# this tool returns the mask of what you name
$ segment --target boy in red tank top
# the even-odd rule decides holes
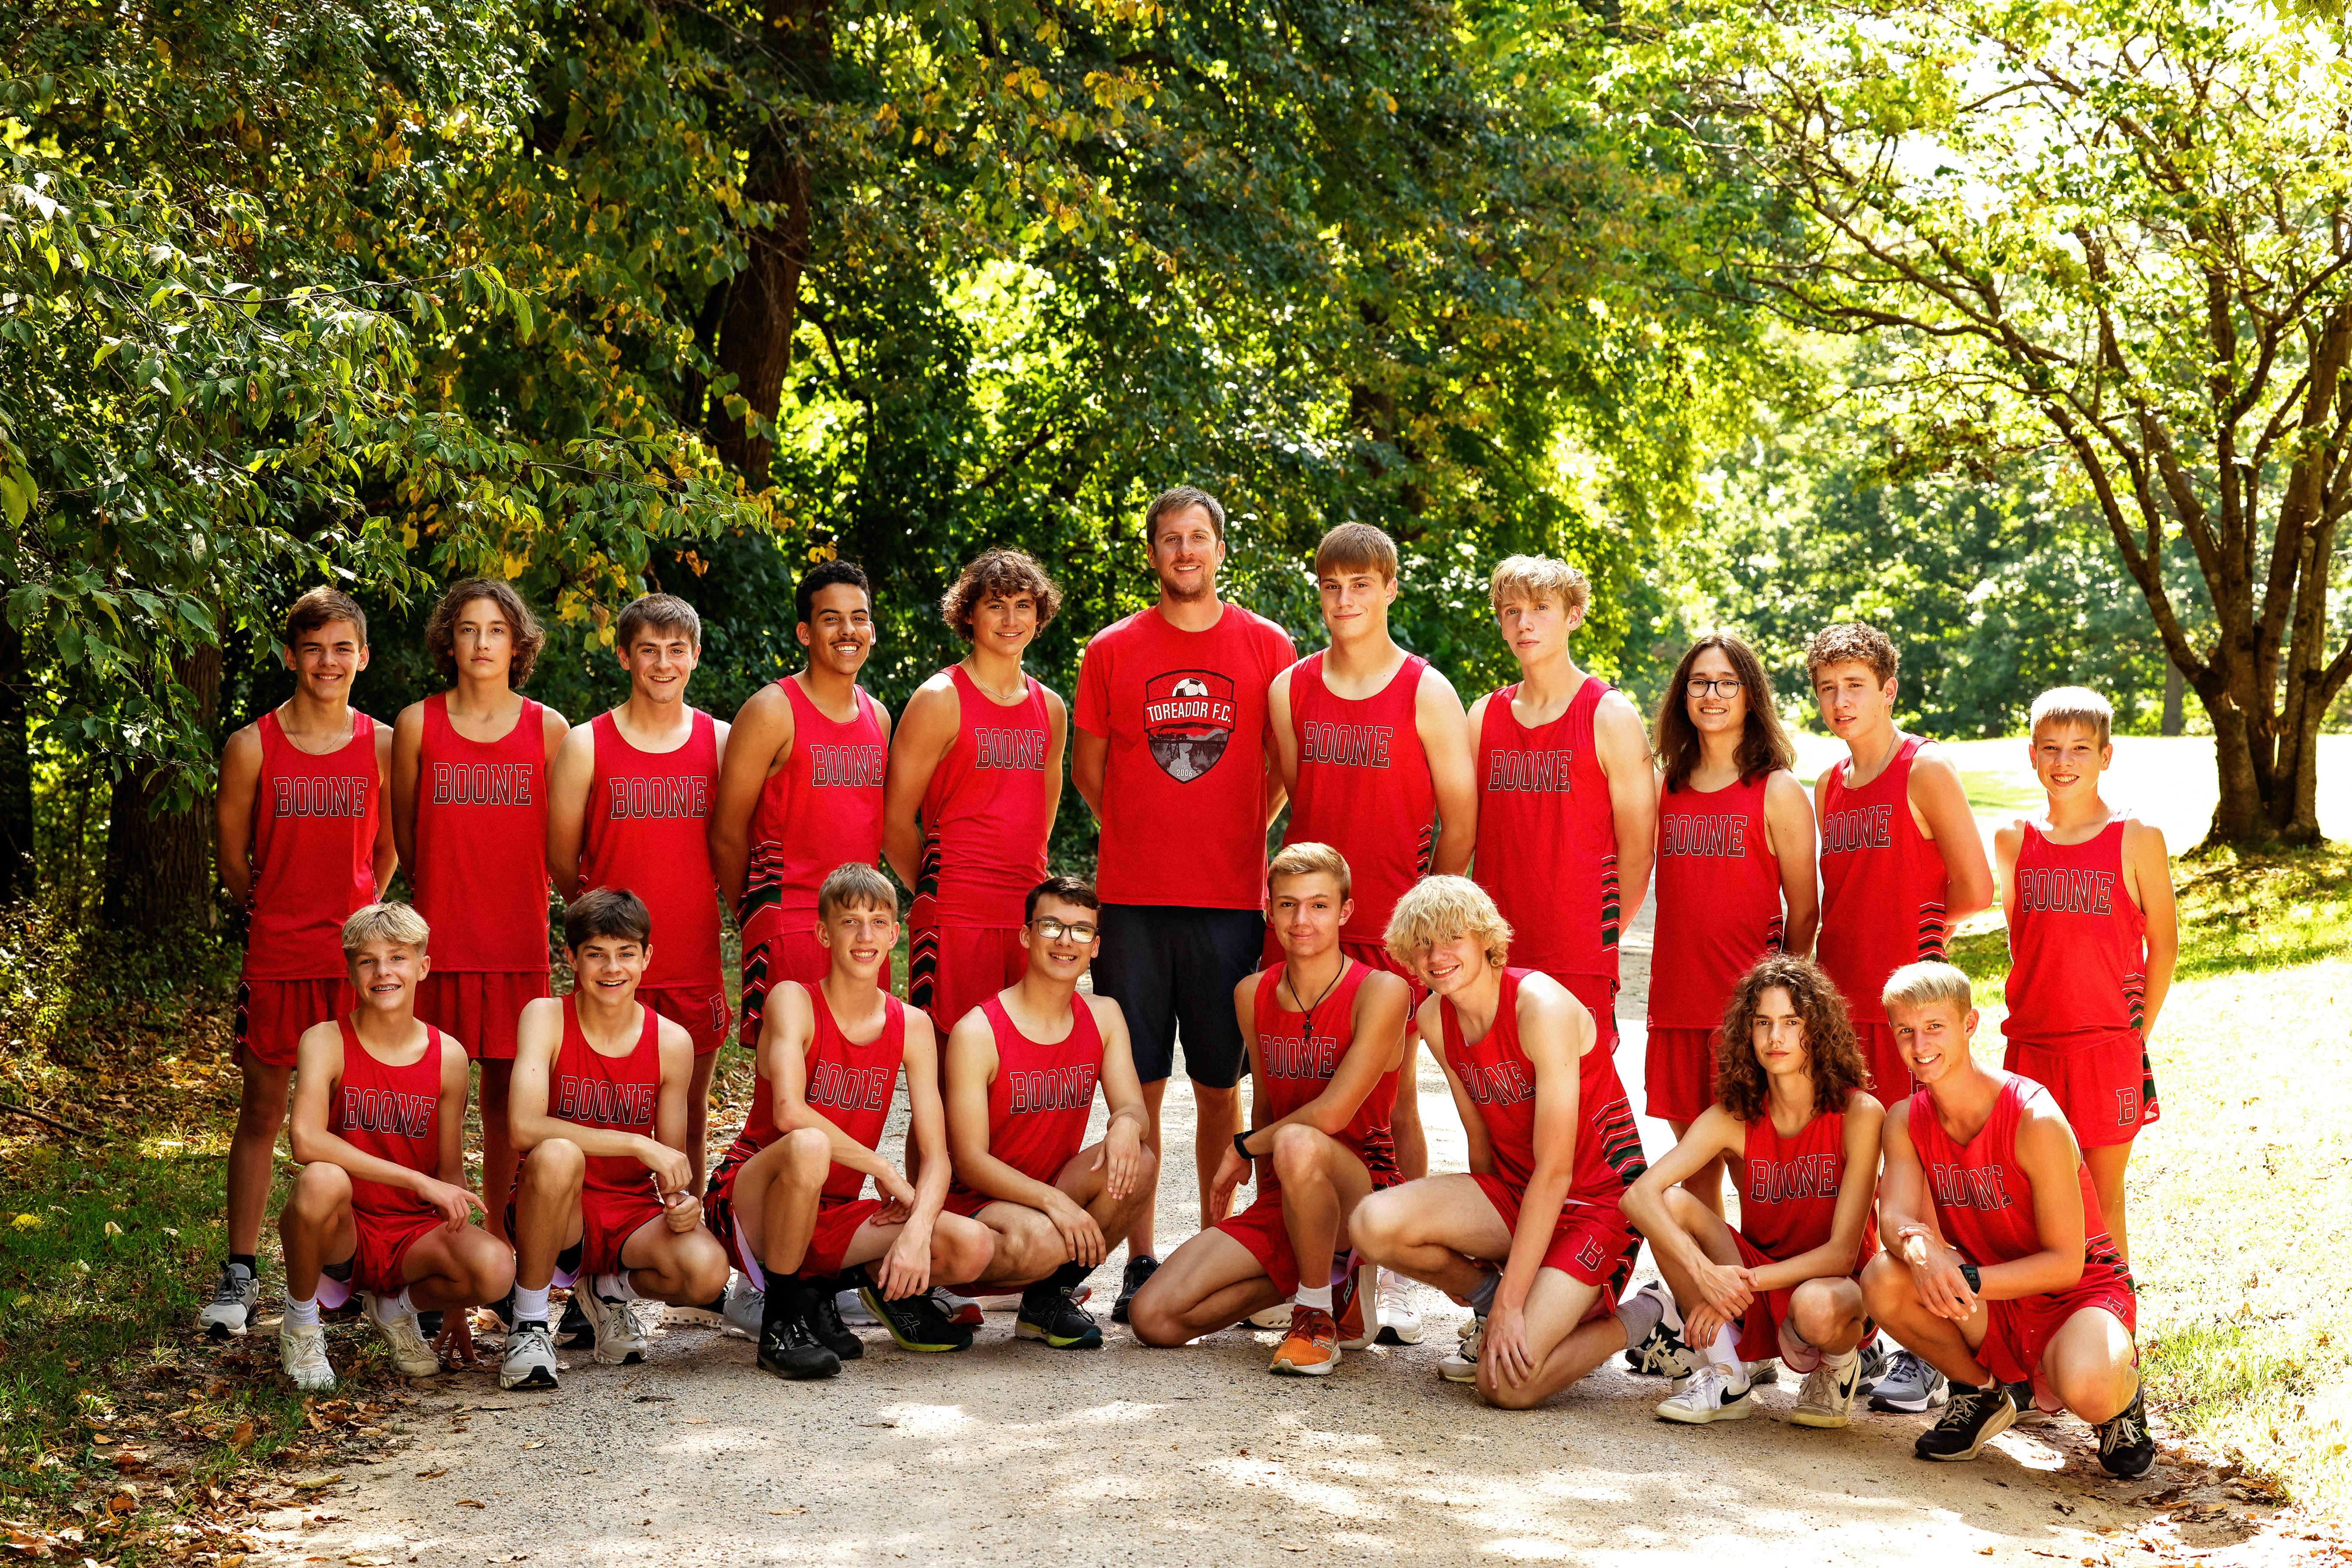
[[[441,1361],[420,1330],[417,1313],[467,1308],[502,1298],[512,1285],[513,1258],[502,1242],[467,1222],[483,1205],[465,1185],[463,1131],[467,1084],[467,1054],[457,1040],[414,1016],[418,985],[429,971],[427,923],[406,904],[377,903],[355,912],[342,926],[341,942],[358,1005],[345,1016],[315,1025],[301,1037],[289,1131],[292,1157],[302,1165],[278,1220],[287,1268],[286,1307],[279,1333],[282,1367],[299,1390],[321,1389],[335,1382],[325,1351],[320,1305],[339,1306],[356,1290],[366,1298],[362,1317],[387,1340],[396,1369],[409,1377],[430,1376]],[[471,1336],[461,1310],[446,1331],[454,1360],[470,1360]]]
[[[1887,975],[1905,963],[1943,957],[1948,932],[1969,916],[1990,906],[1993,891],[1990,865],[1957,769],[1938,747],[1895,727],[1898,652],[1885,634],[1865,624],[1837,624],[1815,633],[1805,647],[1808,672],[1824,724],[1849,749],[1849,757],[1822,771],[1814,788],[1822,884],[1818,960],[1840,987],[1873,1075],[1874,1094],[1891,1106],[1912,1087],[1878,995]]]
[[[1333,1263],[1348,1252],[1348,1218],[1370,1193],[1398,1182],[1391,1122],[1412,992],[1402,978],[1361,965],[1340,951],[1339,933],[1351,911],[1349,867],[1328,845],[1286,845],[1269,868],[1265,918],[1283,947],[1283,964],[1238,982],[1231,998],[1247,1046],[1253,1100],[1249,1127],[1234,1136],[1213,1174],[1211,1212],[1222,1212],[1235,1187],[1255,1170],[1258,1194],[1253,1205],[1188,1239],[1137,1291],[1129,1319],[1138,1338],[1150,1345],[1180,1345],[1287,1300],[1292,1303],[1288,1331],[1267,1370],[1282,1375],[1325,1375],[1336,1368],[1343,1351],[1370,1344],[1358,1270]]]
[[[1879,1218],[1885,1251],[1868,1264],[1862,1281],[1870,1311],[1890,1335],[1949,1379],[1950,1396],[1942,1419],[1916,1442],[1920,1458],[1966,1461],[2019,1418],[2021,1401],[2049,1414],[2066,1409],[2095,1426],[2102,1468],[2123,1479],[2145,1475],[2155,1457],[2137,1370],[2135,1287],[2106,1234],[2081,1152],[2062,1111],[2042,1085],[1976,1064],[1970,1049],[1979,1021],[1967,975],[1946,963],[1923,963],[1896,970],[1885,985],[1884,1003],[1918,1090],[1887,1111]]]
[[[1067,716],[1063,700],[1022,668],[1024,649],[1059,608],[1060,591],[1034,559],[1020,551],[991,550],[970,563],[942,598],[941,616],[971,647],[966,658],[924,682],[903,710],[886,782],[883,851],[891,868],[915,894],[910,918],[908,998],[944,1031],[1026,971],[1022,899],[1045,874],[1046,847],[1060,797]]]
[[[1329,530],[1318,544],[1313,566],[1328,647],[1301,659],[1276,679],[1268,693],[1269,721],[1291,810],[1284,843],[1319,842],[1337,849],[1350,866],[1355,910],[1340,932],[1342,951],[1360,963],[1419,984],[1385,945],[1384,933],[1398,899],[1424,874],[1454,875],[1467,871],[1475,841],[1477,803],[1468,726],[1458,696],[1440,671],[1393,641],[1387,615],[1399,592],[1399,555],[1390,536],[1370,524],[1349,523]],[[1419,1109],[1416,1026],[1410,1018],[1394,1123],[1399,1163],[1407,1181],[1427,1173],[1427,1150]],[[1418,1343],[1422,1329],[1405,1279],[1391,1274],[1380,1283],[1378,1309],[1382,1337]],[[1262,953],[1266,966],[1279,961],[1280,944],[1269,931]]]
[[[691,1164],[683,1148],[697,1056],[688,1029],[637,1002],[641,978],[653,964],[657,935],[645,902],[625,889],[596,889],[574,898],[565,912],[564,937],[575,984],[570,995],[530,1003],[521,1019],[510,1102],[510,1137],[523,1155],[507,1219],[516,1249],[515,1289],[503,1315],[510,1325],[499,1381],[503,1387],[556,1387],[553,1344],[547,1319],[549,1291],[560,1274],[588,1319],[599,1363],[627,1364],[642,1361],[662,1304],[690,1306],[712,1301],[726,1289],[729,1269],[725,1250],[703,1226]]]
[[[741,1041],[757,1046],[767,991],[783,979],[815,986],[828,973],[827,950],[818,932],[818,889],[828,873],[844,863],[875,865],[880,852],[890,716],[856,681],[877,637],[866,575],[851,563],[827,560],[803,575],[796,588],[796,636],[808,653],[803,669],[764,686],[743,703],[732,725],[709,835],[717,881],[740,922],[742,955]],[[879,984],[889,988],[887,960]]]
[[[1695,1364],[1688,1384],[1656,1407],[1661,1417],[1691,1425],[1744,1417],[1753,1410],[1747,1363],[1778,1357],[1807,1376],[1789,1420],[1799,1426],[1845,1426],[1862,1375],[1860,1345],[1869,1327],[1858,1277],[1877,1248],[1873,1211],[1884,1110],[1861,1086],[1867,1075],[1839,992],[1824,973],[1804,958],[1775,953],[1743,975],[1726,1005],[1716,1103],[1697,1117],[1685,1135],[1626,1193],[1622,1207],[1649,1243],[1672,1295],[1650,1286],[1635,1302],[1658,1312],[1657,1336]],[[1696,1172],[1728,1163],[1740,1193],[1740,1225],[1737,1231],[1685,1184]]]
[[[1020,981],[967,1013],[950,1035],[945,1068],[946,1118],[953,1175],[947,1210],[974,1218],[993,1232],[991,1258],[974,1283],[998,1289],[1023,1285],[1015,1333],[1059,1348],[1098,1348],[1101,1331],[1074,1296],[1156,1194],[1157,1158],[1143,1139],[1147,1116],[1118,1005],[1076,991],[1097,944],[1099,900],[1091,887],[1076,878],[1055,877],[1038,884],[1025,899],[1021,933],[1028,965]],[[1109,1109],[1104,1139],[1082,1148],[1098,1087]]]
[[[709,1083],[730,1022],[720,953],[721,917],[709,838],[709,814],[725,761],[730,726],[686,702],[687,686],[699,660],[699,616],[690,605],[670,595],[653,593],[630,603],[616,619],[615,650],[633,684],[626,702],[569,733],[551,769],[548,859],[555,885],[568,896],[594,889],[627,889],[644,900],[661,940],[636,991],[636,1000],[686,1029],[694,1053],[682,1144],[698,1195],[706,1166]]]
[[[1768,674],[1755,651],[1733,633],[1714,633],[1701,638],[1684,655],[1661,700],[1654,731],[1660,770],[1654,946],[1648,999],[1644,1084],[1649,1115],[1666,1121],[1678,1141],[1717,1100],[1712,1084],[1726,1006],[1746,973],[1770,952],[1811,953],[1819,921],[1812,801],[1791,770],[1794,756]],[[1723,1213],[1723,1166],[1718,1161],[1688,1176],[1685,1188],[1720,1219]]]
[[[197,1320],[198,1330],[215,1339],[246,1333],[258,1303],[257,1243],[269,1195],[273,1153],[302,1034],[321,1020],[347,1014],[354,1004],[339,941],[343,921],[375,899],[397,864],[392,821],[381,800],[391,749],[391,731],[350,706],[351,685],[370,662],[364,614],[351,597],[323,586],[302,595],[288,613],[284,658],[296,684],[289,700],[231,735],[223,751],[216,798],[216,868],[225,889],[247,910],[248,928],[236,1007],[236,1053],[242,1081],[238,1116],[225,1175],[228,1257]]]
[[[1622,693],[1576,667],[1569,643],[1589,610],[1591,585],[1580,570],[1549,557],[1512,556],[1496,565],[1489,592],[1498,626],[1520,669],[1519,680],[1479,699],[1470,709],[1480,853],[1473,874],[1515,931],[1513,952],[1519,965],[1551,975],[1582,1002],[1601,1029],[1602,1048],[1614,1050],[1619,933],[1633,924],[1647,890],[1656,833],[1656,793],[1647,735],[1638,710]]]
[[[394,836],[421,914],[436,933],[434,962],[417,990],[417,1016],[456,1037],[480,1062],[484,1196],[492,1234],[503,1237],[503,1210],[517,1158],[507,1137],[507,1110],[517,1026],[523,1006],[549,994],[547,833],[549,760],[557,755],[570,727],[562,715],[520,694],[546,637],[530,611],[509,583],[471,578],[452,585],[435,607],[425,628],[426,652],[451,688],[403,710],[394,725],[390,784]]]
[[[817,937],[830,961],[824,979],[810,986],[791,979],[774,987],[760,1040],[753,1107],[744,1130],[713,1172],[704,1215],[760,1301],[757,1364],[775,1375],[793,1379],[835,1375],[843,1360],[862,1357],[863,1342],[843,1324],[835,1303],[839,1289],[855,1289],[903,1350],[934,1352],[969,1348],[971,1331],[950,1323],[929,1294],[932,1279],[967,1280],[986,1269],[994,1236],[977,1221],[941,1210],[950,1176],[934,1032],[927,1016],[889,995],[880,982],[899,930],[897,890],[878,869],[854,862],[836,868],[819,888]],[[919,1174],[911,1181],[877,1150],[903,1067]],[[862,1195],[870,1176],[879,1196]]]
[[[1465,877],[1430,877],[1399,900],[1387,931],[1391,953],[1412,965],[1433,994],[1421,1006],[1421,1030],[1435,1044],[1468,1141],[1469,1173],[1430,1175],[1369,1196],[1349,1221],[1359,1254],[1472,1303],[1478,1318],[1464,1345],[1440,1364],[1450,1381],[1475,1381],[1481,1399],[1505,1408],[1528,1408],[1579,1380],[1627,1343],[1630,1304],[1618,1302],[1640,1244],[1618,1208],[1624,1192],[1644,1171],[1638,1132],[1614,1067],[1588,1009],[1549,975],[1506,965],[1512,932],[1484,889]]]
[[[2170,984],[2179,948],[2178,919],[2166,843],[2159,828],[2115,812],[2100,795],[2100,777],[2112,762],[2112,707],[2087,688],[2062,688],[2042,693],[2030,710],[2031,755],[2049,801],[2041,818],[2020,818],[1996,834],[1995,854],[2012,963],[2007,984],[2004,1068],[2048,1087],[2075,1134],[2116,1250],[2128,1262],[2125,1177],[2135,1137],[2161,1116],[2147,1047]]]

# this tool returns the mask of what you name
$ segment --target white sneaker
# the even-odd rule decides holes
[[[386,1340],[396,1369],[405,1377],[420,1378],[436,1375],[441,1369],[438,1356],[432,1345],[424,1339],[414,1311],[387,1320],[381,1315],[388,1299],[373,1293],[364,1293],[362,1317]]]
[[[582,1279],[574,1288],[572,1298],[588,1319],[594,1340],[593,1358],[597,1363],[620,1365],[642,1363],[647,1347],[628,1302],[602,1297],[591,1279]]]
[[[215,1341],[246,1334],[257,1310],[260,1291],[256,1275],[242,1265],[224,1262],[208,1301],[198,1312],[196,1325],[200,1332]]]
[[[1688,1424],[1706,1424],[1717,1421],[1747,1418],[1756,1405],[1748,1385],[1734,1384],[1727,1370],[1711,1363],[1697,1369],[1685,1387],[1655,1406],[1656,1415],[1667,1420]]]
[[[322,1325],[299,1326],[282,1323],[279,1331],[281,1367],[299,1391],[316,1391],[332,1388],[337,1377],[326,1354]]]
[[[764,1311],[764,1292],[753,1287],[748,1276],[739,1272],[731,1276],[728,1289],[721,1299],[721,1317],[724,1327],[757,1342],[761,1330]]]
[[[1377,1295],[1378,1342],[1410,1345],[1421,1342],[1424,1333],[1423,1323],[1412,1302],[1412,1283],[1408,1279],[1384,1268],[1379,1271],[1379,1284]]]
[[[1268,1330],[1286,1330],[1290,1324],[1292,1304],[1285,1300],[1250,1315],[1247,1321],[1254,1327]]]
[[[1790,1425],[1834,1429],[1847,1426],[1861,1380],[1861,1356],[1851,1352],[1841,1360],[1828,1357],[1804,1380],[1790,1417]]]
[[[1470,1320],[1455,1350],[1444,1358],[1439,1364],[1440,1374],[1451,1382],[1475,1382],[1486,1321],[1485,1316],[1476,1316]]]
[[[502,1389],[557,1387],[558,1366],[551,1331],[544,1322],[521,1323],[508,1334],[499,1383]]]

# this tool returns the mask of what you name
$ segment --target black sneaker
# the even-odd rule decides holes
[[[2038,1407],[2032,1381],[2027,1379],[2007,1384],[2011,1402],[2018,1413],[2015,1424],[2020,1426],[2048,1425],[2051,1420],[2050,1415]]]
[[[2157,1452],[2144,1406],[2144,1384],[2123,1412],[2095,1427],[2098,1439],[2100,1462],[2108,1474],[2119,1479],[2136,1479],[2148,1473]]]
[[[592,1288],[589,1281],[583,1278],[577,1281],[562,1314],[553,1335],[554,1342],[558,1346],[575,1347],[593,1344],[594,1338],[593,1328],[579,1303],[579,1294]]]
[[[499,1331],[502,1336],[511,1336],[515,1331],[516,1325],[515,1308],[515,1289],[512,1286],[503,1299],[485,1304],[497,1321]]]
[[[1125,1265],[1120,1290],[1111,1312],[1112,1321],[1123,1323],[1128,1322],[1129,1304],[1137,1292],[1160,1267],[1160,1260],[1149,1255],[1131,1258]]]
[[[931,1353],[959,1352],[969,1349],[972,1342],[972,1331],[954,1324],[927,1292],[892,1300],[884,1299],[878,1288],[869,1283],[858,1288],[861,1300],[903,1351]]]
[[[430,1345],[437,1341],[445,1325],[445,1314],[441,1310],[420,1310],[415,1313],[419,1334]]]
[[[1871,1393],[1879,1378],[1885,1374],[1889,1362],[1885,1342],[1879,1334],[1873,1332],[1859,1347],[1859,1379],[1856,1392],[1865,1394]]]
[[[2018,1414],[2006,1385],[1997,1383],[1985,1389],[1956,1383],[1948,1384],[1948,1402],[1939,1422],[1916,1440],[1915,1454],[1923,1459],[1951,1463],[1973,1459],[1990,1440],[2012,1426]]]
[[[842,1362],[862,1358],[865,1347],[863,1340],[844,1323],[834,1285],[829,1279],[803,1281],[808,1286],[809,1300],[803,1316],[816,1341]]]
[[[761,1327],[755,1359],[759,1369],[781,1379],[798,1381],[827,1378],[839,1374],[843,1360],[815,1337],[804,1314],[788,1313]]]
[[[1015,1321],[1016,1337],[1041,1341],[1056,1349],[1098,1349],[1103,1342],[1098,1325],[1075,1300],[1071,1288],[1048,1282],[1031,1287],[1023,1293]]]

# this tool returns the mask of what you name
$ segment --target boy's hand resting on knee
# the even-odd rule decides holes
[[[1073,1261],[1093,1267],[1100,1264],[1108,1250],[1101,1230],[1093,1217],[1066,1194],[1053,1188],[1044,1213],[1059,1235]]]

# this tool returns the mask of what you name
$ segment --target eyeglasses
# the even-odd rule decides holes
[[[1706,678],[1692,678],[1686,683],[1686,692],[1692,698],[1705,698],[1713,692],[1727,697],[1738,695],[1743,689],[1743,682],[1736,678],[1709,679]]]
[[[1092,942],[1096,938],[1099,928],[1089,922],[1068,923],[1048,917],[1039,917],[1032,923],[1039,935],[1048,942],[1059,941],[1066,937],[1081,943]]]

